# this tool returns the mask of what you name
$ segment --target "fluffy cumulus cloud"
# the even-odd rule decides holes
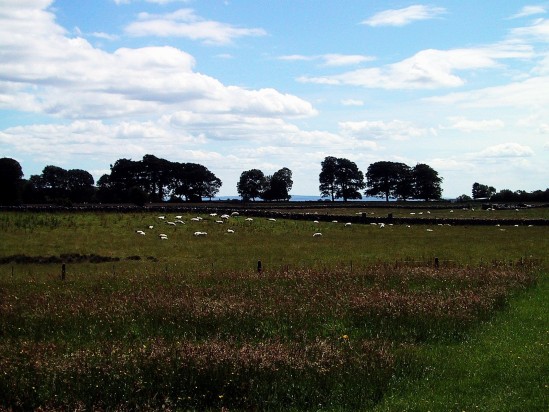
[[[362,24],[368,25],[373,27],[382,26],[403,26],[411,23],[415,21],[432,19],[447,12],[444,8],[424,5],[414,5],[400,9],[393,9],[382,11],[363,21]]]
[[[195,40],[199,40],[211,44],[230,44],[234,39],[245,36],[261,36],[266,35],[265,30],[258,28],[242,28],[215,21],[206,20],[195,14],[194,10],[190,9],[181,9],[174,12],[159,15],[157,14],[141,13],[137,21],[130,24],[124,30],[129,34],[135,36],[183,37]]]
[[[174,108],[202,111],[253,113],[263,116],[308,116],[316,114],[311,104],[295,96],[281,93],[273,89],[252,90],[226,86],[214,78],[193,71],[195,62],[192,56],[174,47],[121,48],[111,53],[96,48],[81,37],[69,37],[63,28],[56,24],[54,14],[47,8],[52,1],[38,0],[28,0],[24,2],[9,1],[0,11],[0,108],[36,111],[64,118],[94,118],[117,117],[155,113]]]
[[[532,54],[532,49],[527,46],[508,43],[486,47],[462,49],[443,50],[431,49],[423,50],[410,57],[399,62],[379,67],[365,68],[334,75],[321,77],[302,77],[298,79],[303,82],[324,84],[360,86],[370,88],[399,89],[431,89],[443,87],[457,87],[465,85],[465,79],[459,76],[458,72],[493,68],[498,67],[501,60],[508,59],[529,58]]]
[[[434,134],[435,131],[419,127],[410,122],[399,120],[386,121],[369,121],[347,122],[341,122],[339,125],[343,134],[362,139],[376,139],[399,140],[405,140],[422,137]]]
[[[539,14],[543,14],[547,12],[547,8],[545,6],[535,5],[531,5],[529,6],[525,6],[517,13],[510,17],[511,19],[518,18],[526,17]]]
[[[530,147],[522,145],[518,143],[504,143],[492,146],[486,148],[473,156],[480,159],[501,158],[519,158],[530,157],[534,155],[534,151]]]
[[[498,119],[473,120],[463,117],[452,117],[447,120],[451,121],[449,126],[441,126],[441,129],[455,129],[467,133],[479,131],[492,131],[497,130],[502,128],[506,125],[502,120]]]
[[[322,66],[331,67],[347,66],[356,65],[361,63],[371,61],[376,59],[372,56],[362,55],[330,54],[324,54],[322,55],[286,55],[278,57],[279,60],[288,61],[320,61]]]

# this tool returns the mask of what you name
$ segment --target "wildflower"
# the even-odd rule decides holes
[[[342,339],[347,340],[349,339],[349,336],[346,334],[345,333],[342,337]]]

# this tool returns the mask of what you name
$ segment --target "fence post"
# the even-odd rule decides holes
[[[261,260],[258,260],[257,265],[257,270],[258,274],[261,274],[262,270],[262,264]]]
[[[66,277],[66,266],[63,262],[61,270],[61,280],[64,281]]]
[[[439,258],[437,257],[435,257],[434,264],[436,269],[440,268],[439,267]]]

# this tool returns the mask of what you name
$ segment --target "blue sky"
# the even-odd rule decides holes
[[[396,161],[408,164],[427,163],[440,173],[445,198],[469,193],[474,182],[512,190],[545,190],[549,183],[549,2],[482,0],[399,1],[314,0],[99,0],[95,1],[53,0],[0,0],[0,157],[12,157],[20,162],[26,177],[40,173],[46,165],[89,170],[97,180],[119,158],[138,160],[148,153],[173,161],[202,163],[224,182],[219,195],[236,195],[237,180],[243,171],[258,168],[268,175],[285,166],[293,170],[293,195],[317,195],[321,161],[327,156],[345,157],[355,162],[364,173],[373,161]]]

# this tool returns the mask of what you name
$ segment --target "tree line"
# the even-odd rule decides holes
[[[10,205],[24,203],[48,203],[61,204],[82,203],[132,203],[142,205],[149,202],[177,202],[190,201],[194,202],[215,197],[222,185],[222,181],[202,164],[173,162],[148,154],[140,160],[120,159],[110,166],[110,173],[100,177],[96,184],[91,173],[81,169],[66,169],[48,164],[39,175],[31,175],[29,179],[23,179],[22,167],[16,160],[9,158],[0,158],[0,205]],[[362,198],[362,195],[401,200],[415,199],[422,200],[440,200],[442,192],[441,185],[443,180],[433,168],[426,164],[417,164],[413,167],[397,162],[381,161],[370,164],[365,174],[349,159],[328,156],[321,163],[321,171],[319,175],[319,189],[321,196],[334,201],[338,199],[345,201]],[[243,200],[286,201],[291,199],[290,192],[293,186],[292,171],[285,167],[270,175],[265,175],[259,168],[242,172],[236,189]],[[532,192],[504,190],[497,192],[494,187],[474,182],[472,189],[472,196],[460,195],[458,201],[485,199],[493,201],[549,201],[549,190]]]

